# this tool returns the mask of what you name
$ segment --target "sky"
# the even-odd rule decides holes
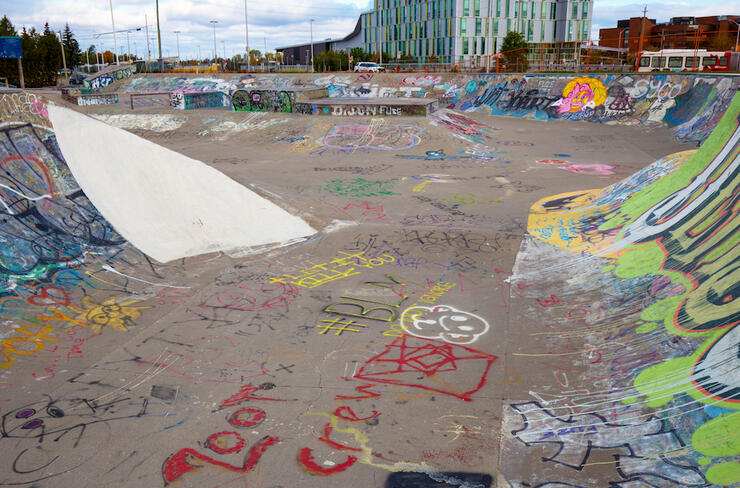
[[[360,13],[372,9],[373,0],[247,0],[250,49],[273,51],[277,47],[310,42],[312,26],[314,41],[330,38],[341,38],[352,32]],[[227,58],[245,51],[245,12],[243,0],[159,0],[160,27],[163,56],[175,56],[179,54],[183,59],[212,57],[214,49],[214,25],[210,21],[215,20],[216,49],[221,57],[225,50]],[[104,50],[113,50],[114,43],[111,24],[111,13],[108,0],[0,0],[0,15],[7,15],[18,31],[23,26],[41,29],[46,21],[53,30],[61,30],[67,22],[83,50],[92,44]],[[703,0],[626,2],[623,0],[594,0],[592,39],[598,39],[598,28],[615,27],[618,19],[640,16],[645,5],[648,9],[647,16],[662,22],[675,16],[740,15],[740,0]],[[130,52],[143,58],[147,58],[147,40],[144,27],[148,22],[151,54],[156,57],[156,27],[155,0],[111,0],[116,30],[130,30],[130,34],[120,33],[116,35],[119,53]]]

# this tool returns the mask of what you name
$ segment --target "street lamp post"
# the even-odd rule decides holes
[[[164,72],[164,69],[162,56],[161,37],[159,17],[158,0],[156,0],[156,6],[157,28],[158,50],[158,54],[159,68],[160,72]]]
[[[127,30],[126,32],[127,42],[127,61],[131,62],[130,61],[130,47],[129,32],[131,32]]]
[[[117,43],[116,32],[114,21],[112,4],[112,0],[109,0],[109,4],[111,16],[112,27],[114,43],[114,51],[116,58],[116,64],[120,66],[118,55]]]
[[[179,39],[179,33],[182,31],[172,31],[176,34],[177,44],[177,48],[178,64],[181,64],[180,58]]]
[[[59,31],[59,37],[63,62],[63,70],[67,85],[69,85],[69,76],[67,73],[66,58],[64,48],[62,33],[63,32]]]
[[[738,26],[738,29],[736,39],[735,49],[736,53],[740,48],[738,46],[740,43],[740,23],[736,22],[735,20],[729,19],[732,22],[737,26]]]
[[[145,33],[147,45],[147,60],[151,60],[151,51],[149,43],[148,22],[146,14],[145,15]]]
[[[248,28],[247,5],[247,0],[244,0],[245,14],[245,31],[246,51],[246,55],[247,71],[251,70],[250,69],[250,58],[249,51]]]
[[[314,48],[312,34],[312,24],[315,19],[310,19],[310,29],[311,49],[311,61],[310,59],[311,65],[311,72],[314,72]]]
[[[218,21],[214,20],[211,20],[210,23],[212,23],[213,27],[213,37],[214,57],[214,61],[217,57],[216,36],[215,28]]]

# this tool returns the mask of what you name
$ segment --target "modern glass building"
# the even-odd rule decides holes
[[[499,51],[504,38],[509,31],[521,32],[529,43],[558,43],[589,40],[594,1],[587,0],[375,0],[375,10],[361,15],[361,30],[363,49],[368,52],[378,52],[379,47],[393,58],[408,55],[415,57],[417,62],[430,62],[430,58],[442,63],[469,62],[483,63],[482,56],[493,54]]]

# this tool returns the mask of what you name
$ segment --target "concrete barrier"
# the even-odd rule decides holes
[[[168,91],[199,92],[220,91],[234,97],[239,110],[287,111],[288,99],[280,94],[324,88],[330,98],[438,98],[441,107],[484,113],[491,115],[526,118],[546,121],[563,120],[626,125],[656,125],[668,127],[681,139],[699,143],[706,139],[725,111],[738,87],[738,77],[729,75],[680,74],[597,74],[575,75],[525,74],[459,74],[449,73],[417,75],[364,73],[360,74],[304,74],[254,75],[248,74],[212,76],[156,75],[138,75],[120,89],[127,92]],[[295,104],[306,100],[290,99],[291,109]],[[309,107],[301,107],[307,113]]]

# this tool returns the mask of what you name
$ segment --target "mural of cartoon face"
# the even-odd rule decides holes
[[[480,336],[488,331],[490,326],[486,320],[475,314],[459,310],[451,306],[445,305],[438,305],[431,307],[414,306],[405,310],[400,319],[401,323],[405,326],[407,332],[418,337],[430,339],[440,339],[453,344],[470,344],[476,341]]]

